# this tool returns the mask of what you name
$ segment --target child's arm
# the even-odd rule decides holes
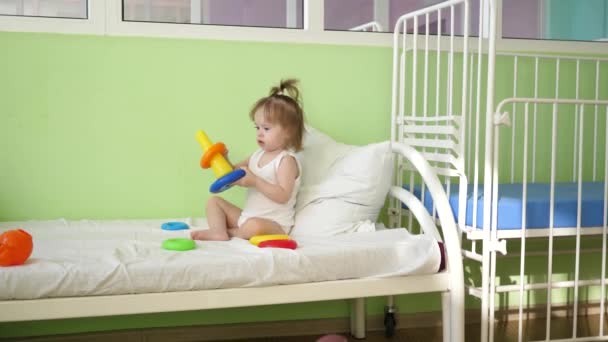
[[[277,184],[272,184],[253,174],[246,168],[247,175],[238,181],[236,184],[247,187],[254,187],[276,203],[286,203],[291,196],[294,187],[295,181],[299,175],[298,165],[294,157],[290,155],[283,157],[279,165],[277,173]]]

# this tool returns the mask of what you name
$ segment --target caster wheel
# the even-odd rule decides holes
[[[396,324],[394,313],[390,312],[386,313],[385,314],[384,320],[385,332],[385,337],[389,338],[394,336]]]

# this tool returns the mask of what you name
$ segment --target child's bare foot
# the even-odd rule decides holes
[[[208,229],[204,229],[206,230],[196,230],[191,232],[190,235],[192,239],[196,240],[219,241],[226,241],[230,239],[230,238],[226,232],[219,231]]]

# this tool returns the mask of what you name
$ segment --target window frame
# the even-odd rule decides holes
[[[87,18],[66,18],[10,15],[0,15],[0,31],[19,32],[43,32],[77,34],[86,34],[101,35],[105,34],[106,0],[87,0]]]
[[[318,44],[375,46],[388,47],[392,46],[392,34],[385,32],[337,31],[324,31],[324,0],[303,0],[304,8],[303,29],[287,28],[275,28],[163,23],[122,21],[122,0],[88,0],[88,19],[80,19],[13,16],[0,16],[0,31],[66,33],[117,36],[134,36],[199,39],[288,43],[309,43]],[[599,54],[608,55],[608,43],[602,42],[545,40],[502,38],[502,0],[496,0],[497,22],[497,50],[515,52],[557,52],[583,54]],[[448,41],[450,37],[441,37],[442,41]]]

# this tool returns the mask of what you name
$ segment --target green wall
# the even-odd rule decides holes
[[[199,169],[200,148],[194,138],[195,129],[204,129],[214,141],[224,141],[230,150],[231,160],[241,160],[256,148],[253,127],[248,117],[249,107],[283,77],[301,78],[305,110],[309,122],[345,142],[359,144],[388,139],[391,54],[388,48],[231,42],[175,39],[160,39],[38,34],[0,33],[0,112],[0,161],[0,221],[51,218],[122,218],[202,216],[213,172]],[[232,190],[225,196],[239,202],[243,196],[243,191]]]

